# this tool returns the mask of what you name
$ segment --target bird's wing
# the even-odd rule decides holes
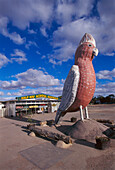
[[[61,112],[63,112],[67,110],[73,103],[75,100],[75,99],[77,92],[79,81],[80,74],[79,71],[79,67],[77,65],[73,65],[65,81],[63,90],[61,102],[56,115],[55,121],[57,122],[59,119],[61,115]]]

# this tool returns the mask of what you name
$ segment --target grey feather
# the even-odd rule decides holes
[[[73,103],[75,100],[75,99],[77,92],[79,81],[80,74],[79,71],[79,67],[77,65],[73,65],[69,72],[69,73],[65,81],[63,90],[61,102],[56,115],[55,122],[59,122],[58,121],[61,116],[61,112],[65,112]]]
[[[57,124],[61,116],[61,112],[58,108],[55,119],[55,124]]]

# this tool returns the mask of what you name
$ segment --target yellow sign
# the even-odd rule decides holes
[[[56,106],[56,104],[52,104],[52,106]]]
[[[25,96],[20,98],[23,100],[24,99],[28,99],[28,96]]]
[[[38,106],[36,105],[34,106],[29,106],[29,108],[38,108]]]
[[[60,98],[52,96],[43,94],[36,94],[34,95],[25,96],[19,97],[17,97],[15,98],[19,100],[22,99],[20,100],[27,99],[39,98],[43,98],[41,97],[46,98],[58,100]]]
[[[44,94],[40,94],[36,95],[36,98],[41,98],[42,97],[46,98],[47,96]]]

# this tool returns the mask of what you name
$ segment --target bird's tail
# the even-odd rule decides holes
[[[58,123],[61,116],[61,111],[59,110],[58,109],[56,115],[55,120],[55,124],[57,124]]]

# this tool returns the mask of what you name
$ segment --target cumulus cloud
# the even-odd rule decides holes
[[[91,10],[93,6],[94,0],[91,4],[91,1],[88,1],[88,3],[81,3],[83,4],[87,6],[86,9],[91,9],[89,10],[82,10],[81,6],[80,9],[81,11],[85,11],[85,14],[82,15],[82,12],[80,14],[79,9],[79,8],[77,8],[78,14],[76,14],[73,20],[69,18],[69,21],[65,23],[63,21],[60,27],[55,31],[53,33],[52,45],[54,49],[53,54],[53,56],[49,55],[52,60],[51,61],[55,59],[63,61],[67,61],[68,59],[72,59],[76,49],[82,37],[86,32],[92,34],[95,39],[97,43],[97,47],[99,50],[99,52],[105,55],[113,56],[114,55],[113,51],[115,51],[115,45],[114,47],[115,37],[115,32],[114,25],[115,23],[113,22],[115,13],[115,4],[114,0],[112,0],[113,4],[112,2],[111,4],[109,0],[106,0],[106,4],[104,0],[97,2],[97,9],[99,16],[100,17],[88,17],[88,12],[91,12]],[[67,5],[66,1],[62,2],[60,6],[59,4],[60,17],[59,17],[61,21],[67,19],[63,19],[64,12],[65,11],[60,9],[65,5],[65,6],[69,6],[70,4],[70,10],[71,8],[73,12],[74,7],[72,6],[76,4],[68,3]],[[72,14],[69,9],[68,14],[69,12]],[[77,3],[80,3],[78,0]],[[80,16],[80,18],[78,17],[76,16]],[[58,62],[54,63],[57,64],[57,63]],[[67,1],[70,2],[72,1]],[[65,10],[66,12],[66,7]]]
[[[114,56],[115,54],[113,51],[112,53],[107,53],[103,55],[110,56]]]
[[[68,24],[62,26],[57,29],[53,34],[53,42],[52,44],[54,48],[54,52],[53,55],[49,55],[49,58],[54,60],[55,59],[62,61],[68,61],[69,59],[73,59],[73,55],[75,54],[75,51],[81,39],[85,32],[89,32],[90,28],[92,27],[92,23],[90,22],[87,26],[87,23],[84,18],[76,21],[74,21]],[[84,28],[85,26],[86,28],[86,29]]]
[[[19,45],[23,44],[25,42],[25,38],[21,38],[21,36],[15,32],[11,33],[7,32],[4,33],[6,34],[2,34],[5,36],[9,38],[15,43]]]
[[[62,63],[62,61],[57,60],[53,59],[53,55],[52,55],[50,56],[49,57],[49,62],[53,64],[54,65],[61,65]],[[52,57],[52,58],[51,59],[51,57]]]
[[[45,88],[45,87],[34,89],[26,89],[22,90],[24,89],[17,91],[19,92],[14,92],[10,93],[11,96],[15,96],[15,97],[27,95],[38,94],[42,93],[50,95],[58,96],[62,95],[62,93],[63,87],[61,86],[57,86],[59,87],[49,87]]]
[[[1,98],[0,96],[0,101],[5,101],[14,100],[16,98],[12,97],[8,97],[2,96]]]
[[[58,87],[52,87],[45,89],[41,90],[44,92],[42,93],[53,95],[58,96],[62,95],[63,87],[64,86],[60,86]]]
[[[100,72],[96,73],[97,80],[98,79],[107,79],[112,80],[115,76],[115,67],[112,71],[106,70],[98,71]]]
[[[56,4],[57,5],[55,10],[57,22],[60,24],[66,24],[72,21],[74,20],[72,19],[78,19],[80,17],[84,16],[89,15],[93,7],[94,0],[86,0],[84,4],[84,0],[79,0],[75,1],[69,0],[70,1],[66,0],[58,0]]]
[[[37,34],[37,32],[32,29],[28,29],[28,33],[31,34]]]
[[[4,55],[0,53],[0,68],[1,68],[9,63],[12,63],[14,61],[19,62],[17,63],[22,64],[23,61],[27,61],[26,54],[22,51],[18,49],[16,49],[15,48],[14,53],[11,54],[12,58],[10,59],[9,59]]]
[[[21,38],[21,36],[15,32],[9,33],[7,27],[8,22],[9,22],[7,17],[1,17],[0,20],[0,33],[6,37],[10,38],[13,42],[19,45],[24,43],[25,42],[25,38]]]
[[[108,26],[110,27],[113,26],[111,27],[115,26],[115,22],[113,22],[113,19],[115,15],[115,1],[113,0],[111,0],[111,2],[108,0],[104,1],[106,0],[102,0],[98,2],[98,7],[97,5],[99,13],[102,21],[108,23],[109,25]],[[107,32],[111,30],[106,30]]]
[[[25,72],[21,73],[20,73],[14,76],[17,80],[18,81],[11,80],[13,81],[1,81],[0,84],[0,88],[5,89],[16,89],[23,88],[21,89],[28,87],[36,88],[39,87],[44,87],[53,86],[60,85],[60,81],[59,80],[54,78],[53,76],[48,74],[47,72],[43,72],[42,70],[30,69]]]
[[[51,0],[38,1],[34,0],[23,0],[23,4],[20,0],[11,0],[9,3],[9,0],[0,0],[0,16],[2,20],[2,26],[0,29],[3,35],[8,37],[14,41],[15,43],[20,44],[24,43],[24,39],[20,37],[20,35],[16,33],[9,33],[7,30],[8,18],[12,23],[12,24],[16,26],[21,29],[24,29],[29,26],[30,22],[33,23],[41,23],[40,30],[43,36],[48,37],[46,30],[47,28],[50,29],[53,21],[57,22],[60,26],[53,34],[53,38],[52,45],[54,49],[53,56],[49,57],[53,60],[49,60],[54,63],[54,59],[56,58],[63,61],[66,61],[71,58],[72,59],[74,53],[80,40],[85,32],[91,33],[97,41],[97,45],[100,52],[104,54],[108,53],[112,53],[115,49],[114,45],[115,39],[115,33],[114,24],[115,8],[115,4],[114,0],[110,2],[109,0],[103,1],[105,0],[95,2],[94,0],[86,0],[84,4],[84,0],[79,0],[75,1],[71,0],[59,0],[55,1]],[[98,17],[94,18],[91,14],[95,3],[98,3],[95,7],[98,13]],[[27,29],[29,33],[35,33],[35,31],[31,29]],[[27,45],[27,49],[29,45],[30,47],[30,44]],[[18,11],[17,9],[18,6]]]
[[[115,31],[112,27],[108,28],[108,24],[106,23],[101,23],[97,18],[85,19],[87,18],[83,18],[78,20],[77,20],[70,23],[62,26],[57,29],[53,34],[53,44],[52,42],[54,49],[54,56],[62,60],[65,60],[66,57],[72,58],[73,53],[75,53],[75,49],[76,49],[82,37],[85,33],[85,32],[90,33],[93,35],[97,43],[97,47],[98,47],[100,52],[104,54],[105,53],[109,51],[109,52],[113,52],[111,51],[115,50],[114,44],[115,40],[115,36],[113,38],[113,35],[115,35]],[[63,56],[60,58],[60,56],[62,53],[63,51]],[[109,28],[109,32],[105,32],[105,30],[108,30]],[[69,52],[67,56],[66,51],[68,51]],[[56,51],[55,48],[58,48]]]
[[[101,95],[106,96],[110,94],[114,94],[115,96],[115,82],[109,82],[111,83],[104,84],[97,87],[96,86],[95,95]]]
[[[42,22],[45,26],[48,23],[51,17],[53,9],[53,0],[42,0],[44,1],[38,0],[23,0],[23,4],[21,0],[10,0],[12,1],[6,0],[1,0],[0,3],[0,16],[8,17],[12,22],[14,26],[16,26],[21,29],[24,29],[29,26],[30,22]]]
[[[26,55],[22,50],[16,49],[15,48],[14,53],[11,54],[12,58],[11,57],[11,61],[15,61],[19,63],[20,64],[22,64],[23,61],[27,61]]]
[[[40,93],[38,90],[34,89],[26,89],[22,90],[22,89],[17,92],[13,92],[12,91],[11,96],[19,97],[18,96],[30,95]]]
[[[47,70],[43,67],[39,67],[38,69],[43,71],[47,73],[45,74],[49,74],[45,71]]]
[[[44,87],[40,88],[40,87],[36,89],[26,89],[22,90],[24,89],[17,91],[19,92],[14,92],[9,95],[17,97],[20,96],[29,95],[33,94],[37,94],[41,93],[48,94],[56,96],[61,96],[62,94],[63,89],[63,85],[60,85],[56,87],[46,87],[48,88]],[[110,94],[115,94],[115,87],[114,89],[115,85],[115,82],[111,82],[106,84],[100,85],[99,84],[97,88],[96,86],[95,94],[94,95],[96,96],[101,95],[106,96]]]
[[[53,48],[53,53],[51,50],[51,54],[46,54],[40,58],[44,59],[47,55],[50,60],[48,61],[54,65],[57,65],[67,61],[73,58],[76,49],[81,39],[85,32],[91,33],[94,37],[97,43],[100,53],[109,56],[114,56],[115,46],[114,47],[115,37],[115,24],[114,20],[115,12],[115,0],[105,0],[107,1],[101,0],[102,1],[86,0],[84,4],[84,0],[75,0],[77,1],[69,0],[56,0],[58,1],[50,0],[42,0],[44,1],[36,0],[23,0],[23,4],[21,0],[0,0],[0,32],[3,36],[7,37],[17,44],[24,44],[26,38],[22,38],[18,33],[9,31],[8,22],[13,26],[15,26],[22,30],[27,29],[29,34],[36,34],[35,30],[29,28],[30,23],[40,23],[40,30],[43,36],[48,37],[48,29],[54,30],[53,35],[50,35],[50,39],[51,45]],[[13,89],[22,88],[21,92],[23,91],[23,88],[28,87],[35,88],[49,86],[60,85],[60,81],[42,70],[29,69],[25,72],[16,75],[14,78],[18,80],[6,81],[0,81],[0,87],[4,89]],[[20,64],[24,61],[28,61],[24,52],[19,50],[15,50],[13,54],[11,54],[12,57],[10,61],[4,54],[0,54],[0,68],[6,64],[11,61],[15,61]],[[111,71],[107,70],[103,70],[97,73],[97,79],[104,79],[113,80],[114,76],[115,68]],[[97,88],[97,93],[103,91],[108,93],[107,88],[113,86],[113,84],[107,84]],[[24,46],[29,49],[31,45],[37,46],[33,41],[27,41],[29,42]],[[92,10],[97,10],[98,17],[93,17]],[[55,28],[50,27],[52,23],[56,23]],[[94,3],[97,3],[95,7],[97,9],[94,9]],[[48,92],[46,88],[43,93]],[[36,53],[40,54],[39,52]],[[52,43],[51,41],[52,37]],[[19,93],[17,94],[23,94]]]
[[[0,53],[0,68],[1,68],[5,65],[9,63],[10,61],[6,56]]]
[[[33,46],[37,47],[39,46],[35,43],[37,42],[32,41],[28,41],[28,42],[25,46],[25,48],[29,49],[32,45]]]
[[[62,23],[62,24],[65,23],[69,22],[73,20],[73,18],[76,19],[85,15],[89,15],[93,7],[94,0],[86,0],[84,4],[84,0],[79,0],[75,1],[71,0],[56,0],[58,1],[50,0],[42,0],[44,1],[36,0],[23,0],[23,4],[20,0],[11,0],[9,3],[9,0],[1,0],[0,3],[0,16],[3,17],[8,17],[12,22],[14,26],[16,26],[21,29],[26,29],[24,28],[29,27],[30,22],[36,22],[36,23],[40,22],[44,25],[46,26],[49,22],[49,25],[53,19],[57,19],[56,20],[59,24]]]
[[[48,37],[48,35],[46,31],[45,27],[41,27],[40,30],[42,34],[44,37]]]

